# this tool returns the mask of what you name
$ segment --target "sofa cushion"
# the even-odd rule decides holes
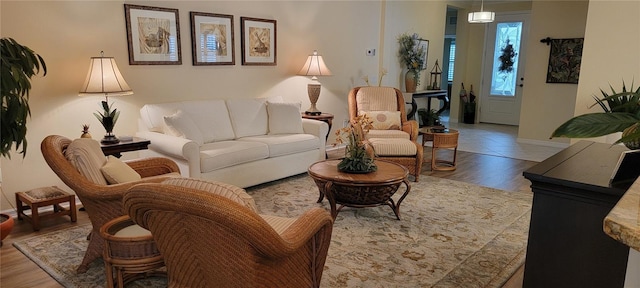
[[[412,140],[405,139],[376,138],[370,138],[369,141],[374,150],[376,156],[415,156],[417,152],[416,142],[415,144]]]
[[[267,102],[269,134],[285,134],[304,133],[300,111],[301,103],[283,103]]]
[[[378,138],[384,138],[401,139],[405,139],[409,140],[410,138],[410,134],[404,131],[400,130],[369,130],[369,131],[366,135],[365,139]]]
[[[202,136],[204,143],[219,141],[230,140],[235,138],[227,107],[224,100],[200,100],[196,101],[188,101],[182,102],[181,109],[187,113],[196,124],[202,133]]]
[[[268,116],[266,106],[265,99],[228,99],[226,102],[236,139],[249,136],[264,135],[268,134]]]
[[[378,130],[401,130],[401,111],[360,111],[360,115],[367,115],[372,122],[373,129]]]
[[[269,157],[269,149],[266,144],[257,142],[239,141],[221,141],[219,142],[208,143],[200,146],[201,172],[205,173],[219,169],[235,165],[267,158]]]
[[[279,134],[277,135],[268,135],[245,137],[237,140],[237,142],[257,142],[266,144],[268,147],[269,157],[274,157],[298,153],[318,149],[320,140],[316,136],[309,134]]]
[[[230,184],[214,181],[210,181],[192,178],[172,178],[162,182],[162,184],[171,185],[199,190],[222,196],[231,200],[257,213],[257,209],[254,200],[244,189]]]
[[[137,181],[141,180],[141,176],[132,168],[124,162],[114,156],[111,155],[107,157],[107,161],[100,169],[103,175],[109,184],[116,184]]]
[[[358,108],[358,112],[361,111],[398,111],[397,102],[397,97],[396,93],[394,89],[389,87],[380,87],[369,86],[365,87],[361,87],[356,94],[356,104]]]
[[[88,138],[80,138],[72,141],[66,149],[65,154],[66,159],[79,171],[79,173],[92,182],[99,185],[107,185],[107,182],[100,169],[107,161],[105,156],[102,151],[99,143],[95,140]]]
[[[196,124],[187,113],[183,112],[182,110],[178,110],[175,114],[166,116],[163,117],[165,124],[167,128],[166,130],[167,134],[192,140],[201,145],[204,144],[204,140],[202,134],[200,130]]]

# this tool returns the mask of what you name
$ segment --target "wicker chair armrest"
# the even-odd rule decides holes
[[[403,123],[402,128],[403,131],[409,133],[410,135],[410,140],[415,141],[417,141],[419,124],[414,120],[408,120]]]
[[[168,175],[164,176],[152,177],[144,178],[138,181],[115,184],[107,185],[91,185],[94,187],[85,187],[83,195],[84,194],[90,195],[92,199],[101,201],[116,200],[121,201],[124,194],[127,190],[133,186],[140,184],[147,183],[159,183],[171,177],[174,177],[174,175]]]
[[[129,166],[135,170],[143,178],[175,172],[180,172],[178,167],[176,163],[172,160],[167,158],[157,157],[151,157],[143,159],[135,160],[131,160],[126,162]]]
[[[295,220],[296,221],[280,235],[281,241],[270,242],[268,241],[264,242],[259,239],[252,241],[255,245],[255,249],[266,258],[280,258],[288,256],[297,251],[307,244],[314,235],[321,233],[326,233],[331,234],[333,219],[328,211],[321,208],[314,208],[307,211]]]

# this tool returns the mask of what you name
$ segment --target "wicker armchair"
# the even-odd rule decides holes
[[[223,196],[197,189],[165,184],[142,184],[131,188],[124,196],[124,205],[132,220],[141,226],[151,231],[166,264],[170,287],[319,287],[330,242],[333,222],[330,213],[320,208],[313,208],[296,219],[259,215],[251,209]]]
[[[122,196],[127,189],[139,183],[160,182],[170,177],[176,177],[180,176],[178,167],[176,163],[166,158],[150,158],[126,162],[126,163],[142,176],[142,180],[138,181],[119,184],[105,185],[98,185],[81,174],[70,162],[65,156],[65,152],[72,141],[62,136],[50,135],[41,142],[41,151],[47,163],[60,179],[74,191],[82,203],[88,215],[93,226],[88,247],[82,262],[77,269],[77,273],[85,273],[88,265],[96,259],[102,256],[104,248],[104,241],[99,232],[101,226],[110,220],[120,216],[125,215],[122,204]],[[103,153],[95,157],[104,157]]]
[[[353,88],[348,94],[349,115],[351,120],[361,114],[372,114],[371,118],[378,118],[380,111],[388,111],[394,113],[399,112],[400,122],[399,126],[394,125],[385,129],[371,129],[367,135],[367,139],[373,148],[376,158],[393,162],[405,166],[414,177],[416,182],[419,181],[419,176],[421,172],[423,159],[423,147],[418,140],[418,132],[419,124],[414,120],[407,120],[404,98],[402,92],[395,88],[391,87],[371,87],[370,86]]]

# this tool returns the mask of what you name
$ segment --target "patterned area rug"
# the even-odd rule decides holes
[[[508,192],[461,182],[432,177],[422,175],[420,183],[412,183],[411,191],[400,207],[402,220],[397,220],[390,207],[384,206],[369,208],[345,208],[339,213],[334,225],[331,244],[322,280],[322,287],[499,287],[524,263],[531,204],[531,193]],[[76,275],[75,269],[81,261],[87,242],[85,238],[90,228],[87,224],[15,242],[15,246],[65,287],[88,287],[105,285],[103,262],[97,259],[86,274]],[[327,200],[317,204],[318,191],[311,178],[304,174],[250,188],[246,191],[253,196],[262,213],[294,218],[310,207],[320,206],[329,209]],[[136,281],[127,287],[166,287],[166,279],[153,278]],[[405,190],[403,184],[395,198]]]

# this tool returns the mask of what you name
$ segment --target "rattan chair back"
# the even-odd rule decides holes
[[[332,228],[332,219],[329,212],[320,208],[313,208],[302,215],[280,235],[261,217],[252,210],[222,196],[191,188],[162,184],[143,184],[131,188],[124,197],[124,206],[133,221],[151,232],[165,261],[170,287],[319,287],[330,241]]]

